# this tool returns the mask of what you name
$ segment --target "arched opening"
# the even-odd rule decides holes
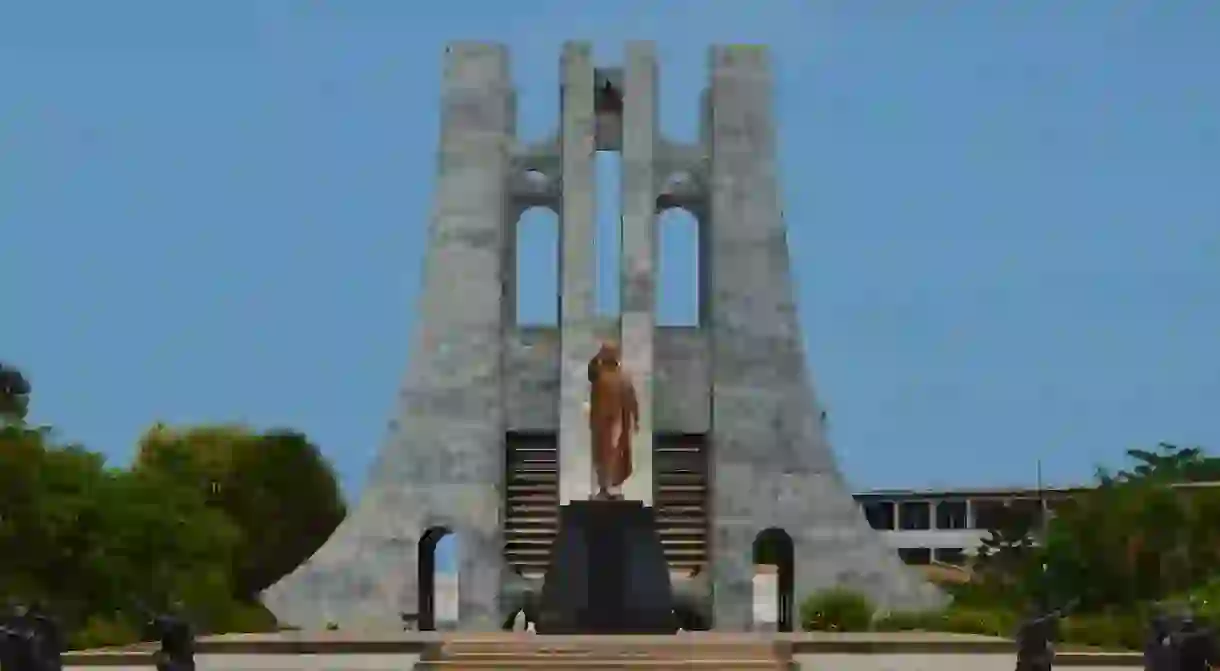
[[[783,529],[772,527],[758,533],[753,544],[753,560],[755,567],[754,594],[756,625],[774,625],[777,630],[783,632],[793,632],[795,607],[794,600],[794,549],[791,537]]]
[[[697,326],[700,322],[699,252],[700,248],[698,219],[684,208],[672,207],[662,212],[658,219],[658,233],[657,322],[659,326]]]
[[[521,216],[516,227],[515,289],[516,323],[520,326],[557,326],[559,321],[559,222],[557,214],[549,208],[538,206],[529,208]]]
[[[456,564],[457,548],[456,538],[447,527],[437,526],[428,529],[419,540],[417,565],[418,607],[417,621],[419,631],[435,631],[439,622],[456,621]]]

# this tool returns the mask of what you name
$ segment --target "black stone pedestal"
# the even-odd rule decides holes
[[[641,634],[674,633],[677,628],[668,566],[656,527],[653,510],[640,501],[576,501],[561,508],[558,535],[554,543],[543,587],[536,631],[541,634]]]

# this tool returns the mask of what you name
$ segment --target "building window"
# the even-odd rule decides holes
[[[905,563],[909,565],[927,565],[931,563],[932,552],[930,548],[900,548],[898,552],[900,559]]]
[[[913,502],[903,502],[900,507],[899,521],[901,530],[926,530],[930,528],[931,524],[929,503],[925,501],[917,501]]]
[[[967,528],[967,506],[965,501],[942,501],[937,504],[936,509],[936,527],[939,529],[963,529]]]
[[[1007,509],[1003,501],[991,500],[972,501],[972,506],[975,513],[975,528],[986,530],[995,529],[1002,526],[1006,518]]]
[[[871,527],[877,530],[893,530],[895,526],[895,514],[894,503],[891,501],[877,501],[864,504],[865,515]]]
[[[1023,498],[1014,500],[1011,505],[1012,512],[1016,518],[1034,526],[1042,524],[1043,519],[1043,512],[1044,504],[1042,500],[1033,498]]]
[[[935,550],[935,560],[941,563],[959,566],[965,564],[965,553],[963,548],[939,548]]]

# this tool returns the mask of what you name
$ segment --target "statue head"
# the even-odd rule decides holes
[[[604,365],[608,364],[617,365],[620,363],[620,350],[618,344],[612,341],[604,341],[601,345],[599,350],[595,357],[598,363]]]

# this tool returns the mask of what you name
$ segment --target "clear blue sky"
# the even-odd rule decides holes
[[[1079,482],[1127,448],[1163,440],[1220,447],[1220,85],[1220,5],[1210,0],[955,2],[638,1],[396,2],[43,2],[0,6],[0,356],[26,369],[37,390],[32,416],[122,463],[150,423],[242,422],[303,428],[337,464],[349,493],[357,491],[384,433],[408,352],[435,161],[440,60],[445,39],[501,40],[512,46],[524,136],[538,139],[556,124],[559,47],[568,38],[594,39],[600,62],[615,63],[625,39],[657,39],[662,60],[662,126],[672,138],[692,139],[709,42],[767,42],[776,56],[784,197],[811,368],[831,415],[832,441],[855,487],[1032,484],[1039,458],[1049,482]],[[664,281],[688,282],[691,254],[678,250]],[[662,309],[668,316],[690,311],[690,301],[667,290]],[[604,198],[603,221],[613,220],[614,198]],[[543,286],[541,261],[526,281]]]

